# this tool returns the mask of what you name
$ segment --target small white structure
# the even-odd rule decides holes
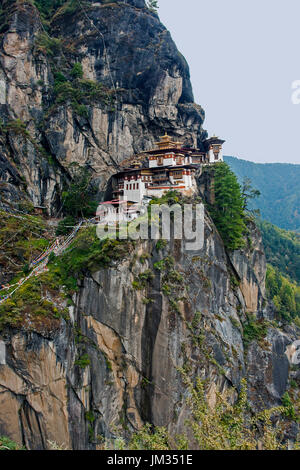
[[[142,204],[133,203],[126,200],[120,200],[114,199],[114,200],[101,203],[98,205],[95,221],[101,224],[114,226],[118,222],[120,223],[125,222],[129,222],[135,219],[141,214],[145,212],[145,209]]]
[[[224,141],[215,136],[213,136],[205,141],[206,151],[208,157],[209,163],[214,163],[218,162],[223,161],[223,151],[222,146],[224,142]]]

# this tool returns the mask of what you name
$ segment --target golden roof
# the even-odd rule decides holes
[[[165,135],[160,137],[160,141],[155,143],[157,147],[161,149],[168,148],[181,148],[182,144],[182,142],[177,141],[173,141],[171,137],[166,133],[165,134]]]
[[[131,163],[130,161],[132,167],[141,167],[142,163],[141,161],[137,159],[133,159],[132,161],[131,159]]]

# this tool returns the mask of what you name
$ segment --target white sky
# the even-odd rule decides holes
[[[300,0],[158,0],[160,20],[169,30],[178,48],[189,63],[195,99],[204,108],[206,115],[204,126],[210,134],[215,134],[225,139],[224,154],[258,162],[283,162],[300,163],[300,105],[293,105],[291,99],[293,81],[300,80]]]

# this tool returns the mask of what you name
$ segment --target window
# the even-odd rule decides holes
[[[139,183],[136,184],[136,188],[138,191],[139,187]]]
[[[175,171],[172,173],[173,177],[173,178],[178,179],[182,178],[182,171]]]

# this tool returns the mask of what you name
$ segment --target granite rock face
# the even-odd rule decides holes
[[[204,110],[194,103],[188,65],[177,49],[169,33],[160,22],[158,16],[147,9],[143,0],[123,2],[83,2],[83,7],[76,7],[73,12],[58,10],[52,19],[48,34],[44,30],[37,9],[29,2],[3,2],[7,24],[1,35],[0,70],[0,116],[2,124],[0,142],[0,184],[2,204],[16,202],[17,197],[26,197],[35,204],[47,207],[49,213],[54,215],[60,209],[62,186],[69,178],[68,164],[75,162],[90,168],[99,186],[100,196],[109,176],[114,173],[122,160],[142,151],[149,149],[164,131],[188,144],[200,146],[207,133],[202,129]],[[81,111],[73,107],[74,95],[58,102],[54,89],[56,73],[60,72],[68,78],[75,63],[82,63],[83,79],[102,84],[108,96],[85,99]]]
[[[250,247],[228,254],[211,218],[205,214],[205,242],[202,250],[188,251],[185,241],[171,240],[159,251],[153,241],[137,243],[133,253],[112,267],[88,274],[78,281],[78,290],[69,309],[70,321],[61,320],[51,332],[31,329],[8,329],[0,332],[0,435],[6,435],[30,449],[48,449],[55,444],[72,449],[95,449],[104,439],[125,438],[145,422],[166,426],[172,434],[180,433],[189,414],[186,402],[187,392],[180,369],[184,368],[193,379],[197,376],[207,379],[207,395],[213,407],[217,390],[228,390],[234,399],[243,377],[248,380],[249,401],[254,411],[278,405],[292,378],[300,385],[299,371],[292,371],[288,363],[300,331],[293,327],[280,329],[271,324],[263,341],[252,340],[246,345],[243,330],[248,315],[261,320],[274,318],[274,311],[265,298],[266,263],[260,234],[254,225],[249,225]],[[149,149],[164,131],[190,145],[200,146],[206,135],[202,127],[204,116],[202,108],[194,103],[188,67],[157,15],[146,8],[144,0],[84,2],[84,9],[60,10],[53,16],[49,29],[50,40],[43,28],[38,11],[30,2],[2,1],[6,24],[1,30],[0,83],[0,205],[17,207],[21,200],[44,206],[55,216],[61,207],[61,193],[65,182],[69,181],[69,163],[74,162],[91,167],[101,195],[109,178],[123,160],[138,152]],[[74,89],[67,98],[55,93],[58,72],[62,73],[73,90],[77,83],[70,77],[74,64],[81,62],[84,80],[89,80],[92,87],[101,82],[103,93],[74,105]],[[207,203],[213,201],[213,193],[207,181],[199,181],[199,189]],[[137,290],[135,280],[145,270],[151,273],[146,286]],[[164,263],[171,256],[175,263],[172,269],[159,270],[156,263]]]
[[[207,393],[210,403],[214,403],[216,390],[229,391],[234,399],[242,378],[247,377],[249,389],[249,402],[255,411],[281,404],[282,396],[289,386],[290,370],[287,352],[297,335],[297,331],[292,328],[284,332],[271,326],[263,342],[253,341],[245,348],[243,326],[249,306],[249,292],[253,291],[251,302],[253,314],[259,318],[268,316],[268,308],[263,306],[264,277],[256,275],[264,270],[265,263],[256,229],[252,234],[253,243],[251,253],[246,251],[233,253],[232,263],[210,218],[205,216],[205,243],[201,250],[187,251],[185,240],[172,240],[159,252],[153,241],[139,243],[128,258],[108,269],[102,269],[82,279],[70,310],[70,320],[67,324],[62,319],[60,327],[49,333],[10,330],[2,333],[0,338],[6,347],[6,362],[0,366],[0,434],[8,435],[32,449],[45,449],[51,447],[51,442],[74,449],[92,449],[97,447],[103,439],[126,438],[145,422],[166,426],[173,435],[182,432],[189,412],[186,402],[187,392],[180,369],[185,368],[192,379],[198,376],[207,380]],[[165,289],[170,270],[158,270],[156,262],[165,261],[170,256],[174,258],[174,271],[183,278],[171,295]],[[146,286],[140,290],[133,284],[139,274],[147,271],[152,273]]]

